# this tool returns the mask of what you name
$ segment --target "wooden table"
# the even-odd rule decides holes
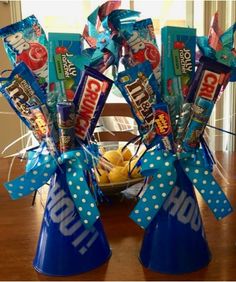
[[[1,184],[6,181],[10,160],[0,160],[0,181],[1,185],[0,194],[0,280],[115,280],[209,280],[236,280],[236,213],[234,212],[222,221],[218,222],[214,217],[204,202],[199,197],[199,203],[207,237],[210,249],[212,253],[212,260],[208,266],[201,270],[193,273],[182,275],[169,275],[152,272],[141,265],[138,259],[138,256],[143,235],[143,231],[130,220],[128,216],[135,203],[133,200],[123,199],[120,197],[115,197],[111,198],[112,204],[104,204],[100,206],[102,220],[112,251],[112,256],[109,261],[100,267],[88,273],[75,276],[65,277],[50,277],[38,274],[32,267],[33,260],[43,213],[43,208],[40,203],[40,197],[37,197],[35,208],[31,206],[32,197],[28,196],[16,201],[12,201]],[[227,179],[223,180],[218,173],[216,176],[234,208],[236,207],[236,154],[224,153],[218,153],[217,155],[225,171]],[[19,175],[23,172],[23,164],[17,160],[13,169],[12,178]]]

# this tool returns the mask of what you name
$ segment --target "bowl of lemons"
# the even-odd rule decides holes
[[[102,191],[106,194],[111,194],[118,193],[135,184],[143,181],[144,179],[140,172],[140,168],[139,161],[140,157],[138,155],[134,156],[131,151],[128,147],[124,148],[119,147],[118,149],[105,149],[103,146],[100,150],[101,156],[98,162],[97,166],[95,170],[95,176],[98,184]]]

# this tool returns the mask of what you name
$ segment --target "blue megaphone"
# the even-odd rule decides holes
[[[72,199],[64,176],[58,168],[53,177],[52,177],[40,233],[38,243],[36,254],[33,264],[34,267],[37,271],[46,275],[62,276],[78,274],[89,271],[103,264],[111,255],[111,251],[102,226],[100,219],[97,220],[93,227],[89,229],[85,229],[82,223],[79,215],[75,207]]]
[[[143,265],[153,271],[171,274],[179,274],[192,272],[200,269],[206,266],[211,261],[211,255],[208,246],[196,197],[193,189],[193,185],[187,177],[179,163],[176,161],[177,178],[175,186],[169,196],[156,216],[145,231],[140,253],[140,260]]]

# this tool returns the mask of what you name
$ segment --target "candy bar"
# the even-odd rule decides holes
[[[198,96],[193,106],[193,112],[191,120],[188,126],[188,128],[185,137],[183,141],[183,147],[187,150],[190,148],[196,148],[199,144],[199,139],[203,132],[212,112],[214,106],[214,102]]]
[[[215,61],[214,60],[204,56],[200,57],[200,63],[197,70],[193,81],[190,86],[189,93],[187,99],[188,102],[193,102],[198,96],[211,101],[216,102],[217,99],[222,87],[226,85],[229,79],[231,68],[225,65]]]
[[[50,135],[50,134],[48,115],[44,113],[47,111],[45,105],[41,105],[43,106],[39,106],[31,107],[30,110],[32,114],[32,122],[33,130],[36,135],[38,138],[38,140],[43,140],[45,137]]]
[[[178,131],[176,137],[176,141],[179,145],[184,138],[184,144],[190,144],[189,147],[194,147],[198,145],[199,137],[202,133],[210,116],[213,107],[215,102],[216,102],[221,90],[225,87],[229,79],[231,68],[214,60],[204,56],[203,55],[200,59],[199,65],[191,85],[189,91],[188,97],[186,99],[186,103],[183,107],[182,113],[178,122]],[[208,120],[206,116],[205,117],[205,123],[202,122],[202,117],[196,118],[196,111],[194,110],[198,106],[199,100],[201,103],[206,100],[213,103],[209,103],[205,102],[203,105],[205,107],[209,106],[210,107],[208,115]],[[204,110],[202,115],[205,115],[205,110]],[[187,134],[186,131],[187,125],[188,127]],[[200,100],[197,98],[202,98]],[[202,103],[200,107],[201,109]]]
[[[54,94],[58,96],[58,101],[73,101],[74,96],[76,89],[81,77],[80,62],[79,57],[81,54],[83,47],[83,39],[80,34],[64,33],[49,33],[49,81],[50,89]]]
[[[154,123],[155,118],[154,111],[153,107],[156,103],[161,102],[160,94],[158,90],[158,86],[152,71],[151,64],[147,61],[143,63],[119,73],[117,79],[115,83],[130,106],[135,119],[138,125],[141,135],[145,134],[150,131]],[[150,132],[150,136],[146,139],[149,145],[154,138],[156,134],[151,134]]]
[[[20,62],[24,62],[33,72],[35,74],[42,89],[46,91],[48,76],[48,64],[47,41],[46,36],[44,31],[40,25],[36,17],[32,15],[18,22],[0,29],[0,35],[3,39],[5,48],[7,53],[10,60],[13,65]]]
[[[37,140],[40,142],[44,140],[48,144],[48,148],[51,153],[55,154],[56,152],[57,135],[51,122],[47,108],[45,104],[45,98],[44,94],[37,81],[35,77],[26,65],[26,64],[22,62],[15,67],[7,81],[2,85],[0,89],[0,93],[6,98],[13,109],[30,130],[33,132]]]
[[[84,71],[80,82],[75,94],[74,101],[75,106],[76,110],[75,133],[77,141],[81,141],[86,142],[90,139],[96,126],[98,120],[100,116],[113,83],[114,82],[96,70],[90,67],[86,67]]]
[[[63,102],[57,104],[57,110],[58,122],[59,132],[60,146],[60,150],[61,152],[65,152],[73,148],[74,147],[75,135],[74,124],[75,126],[75,108],[74,103],[70,102]]]

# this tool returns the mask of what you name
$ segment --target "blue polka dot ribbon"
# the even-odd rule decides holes
[[[180,163],[184,170],[186,174],[195,187],[199,192],[208,205],[211,210],[217,219],[221,219],[226,216],[233,211],[232,207],[226,196],[217,182],[211,173],[211,170],[207,167],[206,167],[204,155],[201,149],[196,151],[196,154],[191,154],[190,158],[188,157],[180,159]]]
[[[177,174],[174,163],[177,159],[180,159],[180,163],[189,179],[198,190],[218,220],[232,212],[232,208],[228,200],[218,184],[212,175],[210,169],[206,167],[206,163],[204,159],[202,149],[196,150],[195,154],[191,154],[187,153],[176,156],[170,152],[165,152],[158,150],[149,151],[145,153],[141,161],[141,173],[145,176],[152,176],[152,180],[149,184],[145,192],[131,213],[130,218],[134,220],[140,227],[146,229],[152,220],[156,215],[162,206],[175,185]]]
[[[166,152],[155,150],[157,151],[147,151],[144,155],[142,159],[141,171],[142,175],[147,176],[152,176],[153,178],[142,197],[135,207],[130,216],[135,222],[143,228],[147,227],[155,216],[165,201],[167,197],[173,188],[177,177],[176,171],[173,163],[176,159],[172,153]]]
[[[84,170],[89,170],[92,166],[92,157],[84,152],[84,150],[80,149],[78,150],[74,150],[64,153],[56,160],[50,155],[42,155],[33,154],[27,165],[25,174],[11,181],[4,184],[12,199],[17,199],[27,195],[38,189],[48,181],[54,173],[60,164],[63,164],[62,168],[62,173],[65,173],[69,190],[74,201],[74,203],[79,213],[83,223],[86,228],[90,228],[96,221],[99,216],[99,212],[92,194],[91,193],[84,174]]]

